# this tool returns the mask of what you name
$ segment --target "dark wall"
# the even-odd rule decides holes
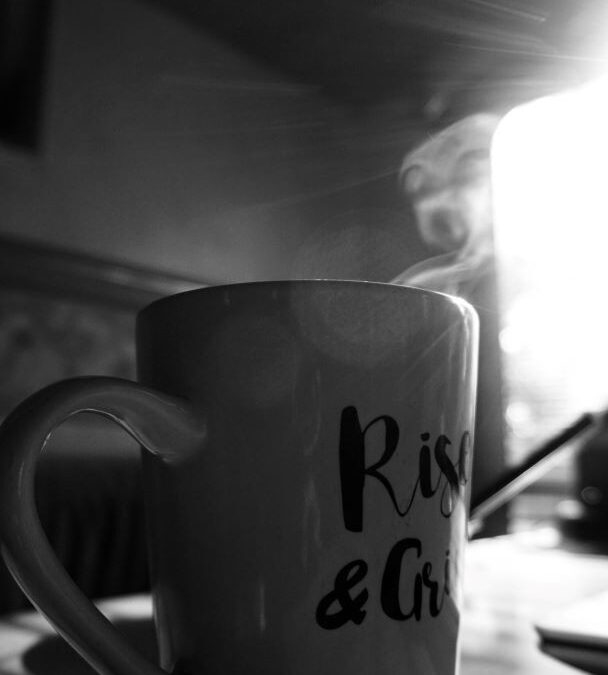
[[[256,59],[205,30],[155,6],[133,0],[56,0],[52,6],[39,148],[26,152],[0,147],[0,232],[214,282],[322,274],[389,279],[422,254],[397,185],[396,174],[401,157],[419,131],[398,104],[360,107],[331,97],[319,87],[290,78],[277,68]],[[365,242],[368,256],[362,260],[359,243]]]

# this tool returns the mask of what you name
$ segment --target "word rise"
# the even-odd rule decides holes
[[[384,487],[397,513],[403,517],[409,513],[418,495],[427,500],[439,495],[439,506],[442,516],[449,518],[464,485],[468,482],[467,469],[471,443],[470,433],[465,430],[460,440],[457,460],[453,461],[447,453],[451,440],[441,433],[435,441],[433,451],[427,443],[430,439],[430,433],[426,432],[419,435],[423,443],[418,452],[418,475],[409,499],[404,507],[400,507],[394,488],[387,476],[379,470],[391,460],[397,450],[400,434],[397,422],[389,415],[379,415],[362,428],[356,408],[348,405],[342,412],[340,425],[339,458],[343,516],[346,529],[353,532],[363,532],[363,519],[364,491],[366,479],[371,478],[377,480]],[[384,450],[379,460],[370,465],[366,465],[366,434],[377,424],[384,424]],[[433,458],[437,468],[433,469]],[[433,479],[433,473],[439,474]]]

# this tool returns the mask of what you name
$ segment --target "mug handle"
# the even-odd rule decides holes
[[[163,394],[130,381],[107,377],[85,377],[61,381],[47,387],[27,399],[10,414],[0,428],[0,539],[1,553],[15,579],[32,602],[74,649],[102,675],[166,675],[165,671],[152,664],[127,643],[118,632],[76,585],[59,562],[44,533],[35,507],[34,478],[37,458],[53,430],[68,418],[80,412],[93,412],[110,419],[122,427],[145,448],[168,462],[178,461],[202,446],[205,439],[205,423],[186,401]]]

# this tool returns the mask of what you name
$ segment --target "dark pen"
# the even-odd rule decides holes
[[[475,534],[480,528],[484,519],[491,513],[509,501],[540,477],[547,469],[549,464],[562,451],[567,449],[569,442],[580,434],[593,428],[600,416],[589,413],[585,413],[572,424],[565,429],[542,444],[538,449],[534,451],[520,464],[508,470],[493,484],[476,497],[471,503],[469,519],[469,534]]]

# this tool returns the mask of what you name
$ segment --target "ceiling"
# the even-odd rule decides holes
[[[369,104],[398,99],[407,102],[422,115],[439,118],[467,109],[509,106],[554,91],[585,76],[585,67],[595,44],[604,38],[599,29],[604,21],[608,37],[608,14],[605,0],[260,0],[148,0],[221,37],[254,57],[270,63],[294,78],[319,86],[328,94],[356,104]]]
[[[427,123],[443,124],[453,118],[479,110],[503,110],[581,81],[597,70],[596,53],[608,39],[608,2],[604,0],[140,0],[216,36],[292,78],[319,88],[325,94],[353,106],[376,106],[398,100],[400,109]],[[0,0],[0,93],[5,104],[0,114],[0,139],[34,148],[39,140],[39,116],[44,67],[46,29],[52,0]]]

